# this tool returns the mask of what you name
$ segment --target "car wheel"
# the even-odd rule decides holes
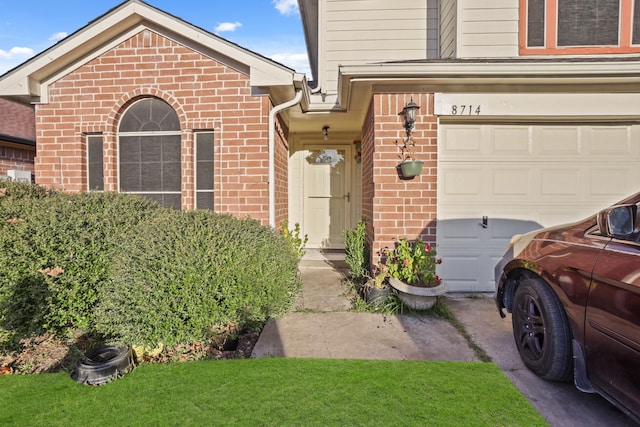
[[[85,358],[78,360],[73,378],[77,383],[92,385],[100,385],[125,374],[133,368],[133,354],[130,348],[106,346],[102,346],[88,352]]]
[[[542,280],[528,279],[522,281],[515,291],[512,314],[513,333],[519,353],[526,366],[536,374],[544,379],[556,381],[567,381],[571,379],[573,372],[571,342],[571,334],[566,315],[560,302],[550,288]]]

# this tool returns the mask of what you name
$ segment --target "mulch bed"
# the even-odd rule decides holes
[[[63,339],[49,334],[45,334],[34,338],[23,339],[20,343],[20,351],[0,353],[0,374],[29,374],[48,373],[61,371],[72,372],[78,359],[82,358],[86,352],[102,343],[98,338],[79,334],[67,339]],[[163,348],[159,354],[150,356],[145,353],[144,362],[154,363],[218,359],[228,359],[249,358],[259,337],[259,332],[248,332],[239,334],[236,339],[229,339],[227,335],[223,333],[214,337],[208,342],[198,342],[188,345],[181,345]]]

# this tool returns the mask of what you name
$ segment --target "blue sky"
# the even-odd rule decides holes
[[[251,0],[240,2],[229,0],[145,0],[151,5],[204,29],[306,74],[311,79],[301,21],[296,0]],[[46,49],[117,5],[121,4],[123,0],[0,0],[0,75]]]

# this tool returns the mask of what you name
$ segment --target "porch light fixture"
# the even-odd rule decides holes
[[[329,135],[328,132],[330,128],[330,127],[326,125],[322,128],[322,133],[325,141],[329,139]]]
[[[405,106],[403,110],[404,120],[404,125],[408,138],[410,136],[414,128],[416,117],[416,112],[420,107],[414,102],[412,98],[411,98],[410,102]]]

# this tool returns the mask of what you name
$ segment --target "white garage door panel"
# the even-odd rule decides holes
[[[590,129],[586,136],[587,151],[591,154],[600,156],[600,158],[618,158],[620,154],[633,156],[637,156],[640,150],[640,146],[637,142],[638,131],[637,127],[612,128],[600,127],[595,127]]]
[[[601,196],[608,196],[616,189],[626,189],[629,183],[640,183],[638,179],[638,166],[636,162],[626,166],[623,162],[622,166],[613,166],[609,168],[602,168],[594,167],[590,175],[590,188],[592,197]]]
[[[517,168],[509,168],[507,167],[501,170],[493,170],[492,185],[494,194],[498,195],[513,196],[526,196],[529,184],[532,180],[531,171],[527,169]]]
[[[522,161],[525,155],[529,161],[564,162],[578,159],[594,162],[607,158],[619,159],[620,155],[639,156],[640,146],[636,143],[639,133],[637,126],[597,126],[593,127],[579,126],[526,126],[504,125],[442,125],[440,133],[441,137],[439,159],[444,161],[451,160],[463,161],[484,159],[491,160],[511,160]]]
[[[493,280],[493,272],[483,268],[487,265],[495,265],[499,261],[500,257],[493,257],[486,254],[478,256],[470,252],[469,254],[453,255],[447,258],[447,264],[441,264],[442,267],[439,273],[446,281],[450,288],[450,291],[456,291],[450,287],[463,288],[467,292],[485,292],[486,290],[481,285],[481,283]]]
[[[449,213],[450,218],[456,217],[455,212],[458,212],[457,218],[464,218],[471,221],[479,227],[482,222],[482,217],[487,215],[490,226],[489,228],[501,227],[505,226],[506,221],[513,221],[513,225],[504,231],[497,232],[498,235],[508,235],[509,238],[515,234],[522,233],[525,227],[530,231],[548,225],[543,224],[561,224],[586,218],[596,212],[599,208],[586,207],[576,208],[571,210],[561,207],[531,203],[526,205],[510,206],[504,206],[501,213],[497,213],[492,215],[486,213],[490,209],[482,209],[482,207],[468,208],[460,208]],[[440,219],[439,222],[449,223],[457,220],[449,219]],[[445,231],[438,229],[438,236],[444,237]],[[500,206],[492,206],[491,209],[498,210]],[[474,234],[480,231],[476,228],[474,228]],[[501,223],[496,223],[499,219]]]
[[[538,228],[579,220],[616,201],[640,189],[640,126],[620,125],[607,126],[513,125],[443,125],[440,130],[439,153],[438,220],[437,239],[443,263],[438,270],[453,291],[494,291],[493,268],[512,236]],[[488,228],[482,228],[482,216],[488,217]]]
[[[635,182],[640,184],[640,164],[628,162],[617,162],[617,169],[601,169],[585,165],[580,169],[568,166],[556,165],[552,167],[523,163],[519,170],[510,165],[506,167],[487,165],[485,169],[468,167],[455,163],[440,174],[439,201],[442,206],[442,196],[447,200],[446,206],[465,206],[478,214],[502,217],[504,206],[518,205],[549,206],[562,205],[570,212],[585,206],[601,207],[621,198],[633,191]],[[449,219],[449,209],[442,209],[439,213],[441,219]],[[570,215],[562,221],[575,219],[574,215]]]
[[[532,230],[539,228],[539,224],[533,221],[523,221],[510,219],[494,218],[488,217],[486,227],[483,226],[483,217],[474,218],[443,220],[438,220],[438,226],[441,232],[441,236],[452,242],[456,240],[463,241],[463,245],[467,244],[469,240],[481,242],[486,245],[490,245],[498,239],[509,239],[526,227]]]

